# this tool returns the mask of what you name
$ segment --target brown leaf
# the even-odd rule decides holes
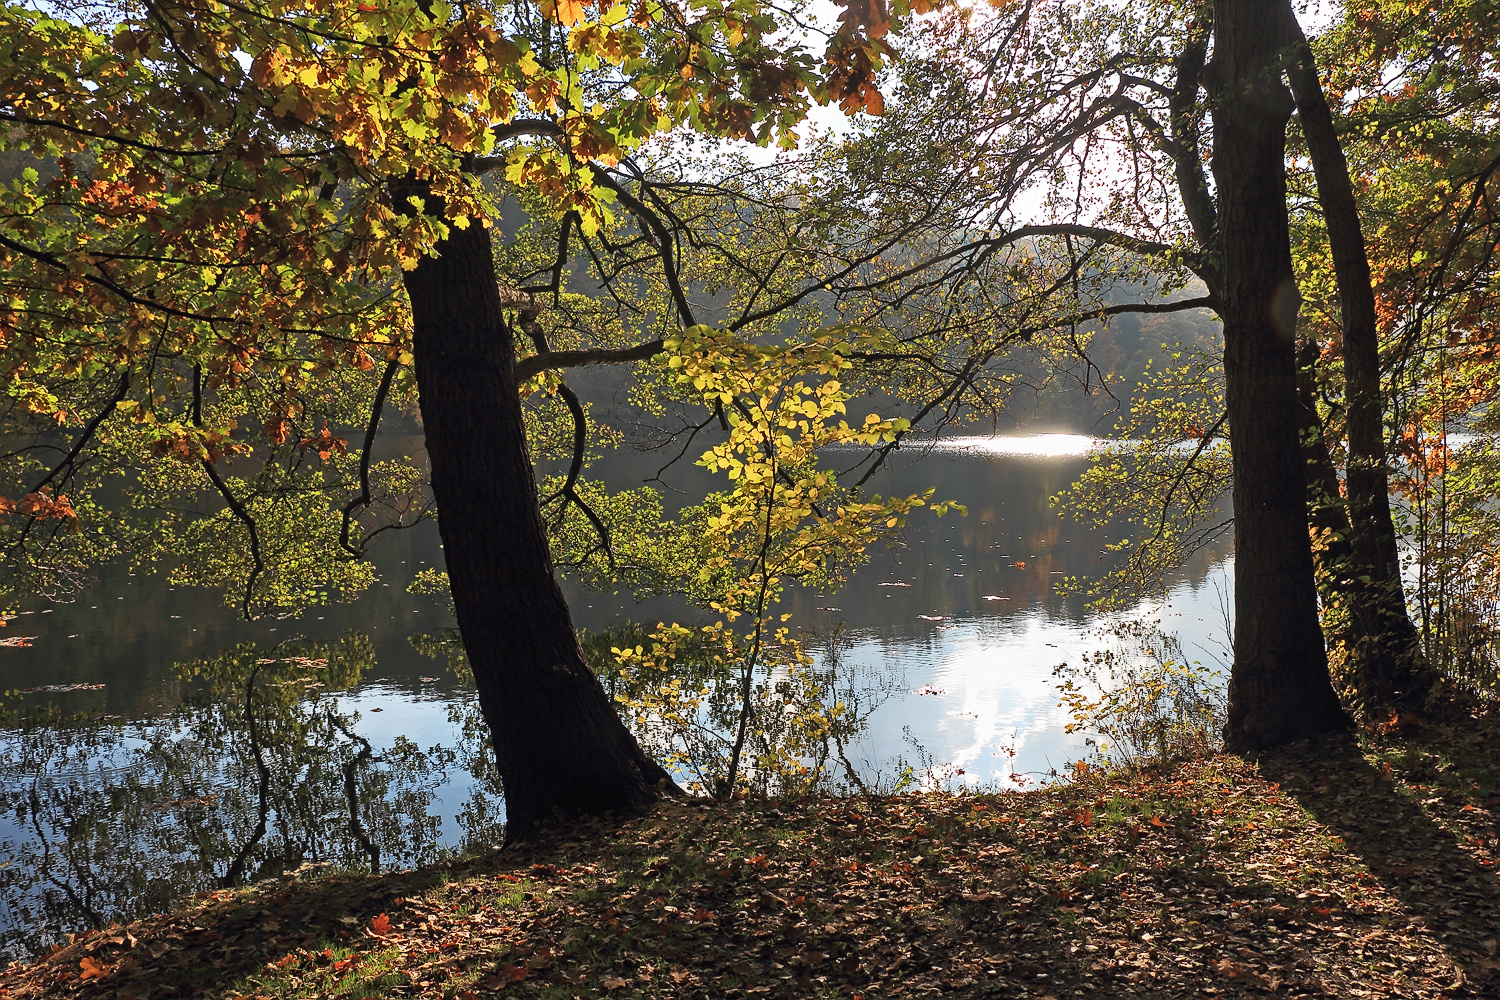
[[[606,989],[613,990],[618,990],[627,988],[631,985],[629,980],[616,976],[602,979],[602,984]]]
[[[373,934],[377,936],[383,936],[390,932],[390,917],[386,914],[382,913],[371,919],[370,929]]]
[[[84,956],[79,963],[81,970],[79,978],[84,981],[103,978],[108,970],[98,960],[90,956]]]

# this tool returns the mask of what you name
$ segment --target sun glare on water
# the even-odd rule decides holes
[[[1107,443],[1100,439],[1085,435],[1061,433],[1044,433],[1020,436],[969,436],[944,439],[933,444],[933,450],[951,452],[972,452],[1005,456],[1049,458],[1082,457],[1102,448]]]

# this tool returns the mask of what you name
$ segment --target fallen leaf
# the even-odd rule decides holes
[[[1227,959],[1221,959],[1215,965],[1216,971],[1225,976],[1232,979],[1239,979],[1245,977],[1246,971],[1243,967]]]
[[[383,936],[390,932],[390,917],[386,914],[382,913],[372,918],[370,926],[371,932],[377,936]]]
[[[84,981],[103,978],[107,972],[105,968],[96,958],[85,956],[79,962],[81,970],[79,978]]]

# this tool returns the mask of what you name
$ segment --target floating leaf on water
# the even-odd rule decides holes
[[[24,694],[37,693],[50,693],[99,690],[105,689],[106,685],[102,683],[75,683],[71,684],[59,684],[39,686],[21,689],[20,693]]]

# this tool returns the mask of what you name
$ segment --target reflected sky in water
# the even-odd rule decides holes
[[[308,815],[275,817],[254,861],[266,874],[305,863],[360,864],[368,853],[349,828],[342,770],[353,765],[365,827],[378,839],[382,867],[402,867],[494,839],[499,803],[481,778],[483,746],[471,693],[450,677],[445,663],[419,655],[407,637],[452,626],[443,602],[405,592],[414,574],[443,560],[434,525],[383,540],[374,552],[379,581],[354,603],[312,609],[300,618],[244,623],[214,593],[170,587],[161,579],[113,571],[72,604],[27,603],[5,634],[35,636],[32,647],[0,649],[0,689],[80,684],[103,688],[22,696],[94,720],[92,730],[0,734],[0,791],[10,812],[0,820],[0,946],[15,954],[86,922],[85,908],[105,920],[160,906],[177,894],[211,887],[229,871],[236,844],[254,832],[254,795],[210,786],[255,781],[233,711],[222,706],[188,719],[180,708],[202,698],[202,685],[174,667],[250,641],[267,650],[293,636],[328,643],[350,629],[369,636],[369,659],[350,688],[318,691],[290,732],[318,734],[302,771],[277,776],[290,790],[313,773],[332,788],[296,807]],[[870,723],[847,755],[865,779],[886,787],[904,766],[925,780],[982,786],[1032,781],[1082,755],[1082,736],[1065,734],[1052,668],[1103,646],[1102,620],[1057,588],[1062,578],[1098,576],[1108,565],[1107,544],[1118,539],[1068,523],[1047,502],[1083,470],[1098,440],[1069,433],[1018,437],[960,437],[903,448],[869,486],[886,495],[935,489],[935,499],[968,505],[968,517],[915,515],[903,545],[878,552],[839,593],[792,591],[783,608],[863,696]],[[1189,566],[1165,603],[1126,612],[1159,615],[1194,657],[1222,653],[1228,539]],[[704,621],[697,613],[665,598],[644,604],[564,583],[579,626],[596,631],[624,621]],[[612,487],[633,487],[656,474],[661,457],[615,453],[599,465]],[[686,464],[666,478],[687,495],[723,485]],[[174,725],[207,727],[195,744],[176,739],[160,721],[176,713]],[[200,746],[206,759],[163,764],[166,747]],[[149,874],[150,890],[130,887],[115,867],[132,863]],[[69,844],[91,822],[92,846]]]

